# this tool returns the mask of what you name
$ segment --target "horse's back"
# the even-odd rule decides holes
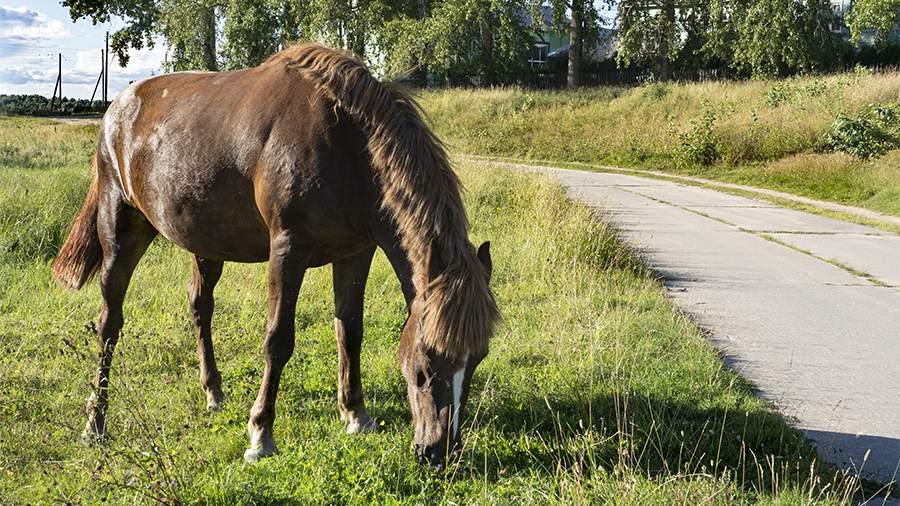
[[[102,143],[108,151],[106,161],[128,203],[140,209],[166,238],[190,251],[208,258],[239,261],[260,261],[268,259],[268,244],[273,228],[297,227],[305,229],[310,242],[338,249],[352,237],[365,233],[362,221],[372,202],[371,178],[360,172],[364,146],[356,128],[330,104],[318,97],[312,84],[278,66],[264,66],[241,71],[221,73],[174,73],[132,84],[111,106],[104,119]],[[351,213],[348,199],[360,207]]]

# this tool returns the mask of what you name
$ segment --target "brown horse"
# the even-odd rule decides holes
[[[264,344],[265,366],[261,386],[249,418],[250,447],[244,456],[248,463],[277,452],[272,432],[280,373],[294,350],[295,305],[305,269],[333,263],[335,325],[338,347],[338,408],[350,434],[376,428],[366,411],[359,376],[364,286],[376,246],[384,251],[400,281],[410,312],[400,338],[399,359],[406,381],[415,430],[414,445],[419,458],[439,467],[459,445],[461,421],[473,372],[485,355],[498,312],[488,284],[492,266],[487,242],[476,251],[467,238],[467,220],[460,196],[460,185],[442,146],[423,121],[411,96],[374,78],[360,61],[345,53],[309,43],[281,51],[259,67],[226,73],[174,73],[131,84],[111,105],[103,120],[94,163],[94,178],[86,200],[53,266],[54,278],[70,289],[79,289],[98,269],[103,300],[97,333],[102,354],[87,412],[86,438],[93,441],[105,435],[110,365],[123,320],[122,306],[129,281],[138,262],[157,233],[193,254],[193,275],[189,292],[200,360],[200,375],[209,408],[216,409],[222,400],[221,379],[215,363],[211,338],[212,295],[225,261],[268,262],[268,326]]]

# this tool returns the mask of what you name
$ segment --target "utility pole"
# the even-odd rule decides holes
[[[103,59],[103,68],[102,72],[103,84],[103,90],[102,94],[103,98],[103,105],[105,108],[108,104],[108,78],[109,34],[107,30],[105,41],[105,47]]]
[[[59,52],[58,59],[58,74],[53,93],[50,103],[50,108],[52,112],[57,95],[58,94],[59,98],[60,110],[62,107],[62,89],[61,68],[62,56]]]
[[[99,75],[92,94],[90,101],[91,106],[93,105],[94,99],[97,91],[105,73],[104,63],[105,53],[101,48],[101,71]]]

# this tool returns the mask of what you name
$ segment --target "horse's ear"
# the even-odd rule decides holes
[[[490,241],[486,241],[478,248],[477,255],[478,258],[484,267],[489,279],[491,277],[492,271],[492,261],[490,253]]]

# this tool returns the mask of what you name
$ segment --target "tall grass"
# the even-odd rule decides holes
[[[895,163],[899,154],[895,151],[882,161],[843,160],[836,164],[826,135],[839,117],[859,115],[872,104],[900,104],[900,73],[873,74],[859,71],[833,76],[775,81],[717,82],[686,84],[655,84],[629,89],[594,89],[544,92],[513,89],[433,91],[423,94],[423,103],[441,137],[457,152],[549,160],[621,165],[676,172],[777,189],[896,214],[900,212],[892,197],[900,190],[900,167]]]
[[[335,407],[336,356],[332,326],[329,267],[313,270],[305,278],[297,313],[297,350],[283,375],[276,429],[282,454],[256,465],[244,465],[245,424],[262,371],[261,338],[265,329],[265,266],[228,264],[218,290],[213,334],[227,398],[222,412],[205,412],[185,292],[190,273],[189,256],[161,239],[153,244],[135,274],[126,303],[124,334],[116,351],[109,422],[112,439],[106,447],[85,448],[77,444],[89,382],[96,363],[92,329],[100,303],[97,285],[69,295],[51,283],[48,262],[87,187],[87,145],[80,165],[59,168],[52,137],[39,150],[47,156],[47,167],[4,165],[0,170],[2,185],[0,244],[36,245],[0,254],[0,503],[119,503],[248,504],[386,502],[418,503],[845,504],[859,492],[858,484],[819,465],[808,442],[752,394],[751,386],[729,371],[695,326],[671,307],[661,286],[596,214],[567,200],[561,189],[538,177],[507,174],[476,163],[460,166],[474,241],[493,240],[494,289],[505,318],[474,381],[462,458],[442,473],[417,465],[410,449],[412,434],[404,382],[396,365],[397,334],[405,318],[404,300],[386,259],[378,254],[367,287],[363,379],[370,411],[385,423],[380,433],[359,437],[345,435]],[[0,140],[9,134],[9,122],[1,120]],[[46,123],[32,122],[34,130],[50,128]]]

